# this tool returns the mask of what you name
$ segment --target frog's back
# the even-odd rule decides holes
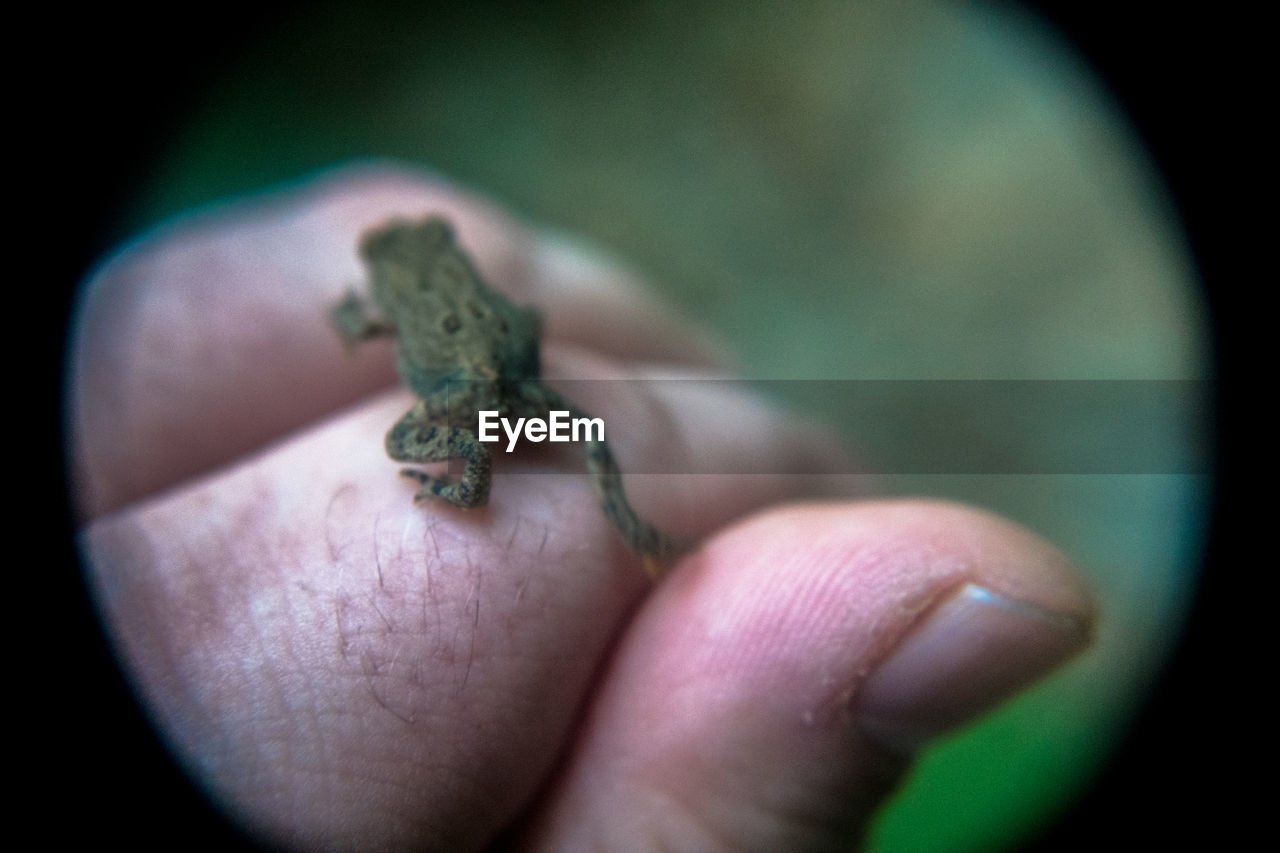
[[[433,217],[418,221],[396,220],[363,236],[359,251],[371,270],[371,293],[385,319],[395,327],[399,345],[399,365],[402,375],[420,397],[436,391],[450,379],[525,379],[538,377],[539,320],[535,311],[512,304],[505,296],[489,287],[454,241],[451,227],[441,218]]]

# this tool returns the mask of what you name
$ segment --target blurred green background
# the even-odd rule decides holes
[[[803,2],[768,4],[642,0],[607,9],[592,3],[356,4],[319,1],[283,18],[233,56],[204,89],[138,190],[125,224],[135,232],[192,207],[286,183],[351,160],[390,158],[427,167],[498,200],[529,221],[583,235],[643,273],[683,311],[711,325],[731,346],[752,379],[1197,379],[1206,377],[1206,327],[1186,249],[1161,186],[1106,92],[1046,27],[1006,9],[927,4]],[[872,850],[963,851],[1014,847],[1087,787],[1171,647],[1193,588],[1206,511],[1208,479],[1196,474],[889,475],[880,482],[885,493],[951,496],[1001,512],[1054,540],[1090,574],[1105,612],[1094,650],[979,724],[948,738],[926,755],[872,832]],[[799,395],[790,402],[832,422],[856,447],[859,426],[850,400]],[[1037,442],[1052,443],[1085,426],[1066,423],[1018,441],[1032,471]],[[922,416],[902,437],[924,443],[947,422]],[[1173,419],[1158,428],[1178,440],[1194,441],[1195,427]]]

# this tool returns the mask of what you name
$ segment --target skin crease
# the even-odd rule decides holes
[[[250,832],[293,847],[479,850],[499,839],[519,849],[828,849],[854,840],[910,758],[860,728],[858,696],[881,664],[965,582],[1075,621],[1081,638],[1038,668],[1044,672],[1086,643],[1093,605],[1066,559],[1032,534],[979,510],[927,501],[789,503],[846,483],[824,476],[840,452],[825,433],[746,396],[733,402],[734,426],[714,451],[726,460],[757,459],[771,475],[627,477],[638,512],[702,544],[654,588],[598,509],[578,453],[536,450],[497,460],[489,506],[473,510],[411,503],[414,488],[385,456],[382,436],[413,402],[395,383],[390,348],[374,343],[349,355],[326,324],[323,311],[361,274],[354,251],[359,234],[392,215],[447,214],[488,280],[546,316],[545,376],[725,375],[721,348],[666,310],[625,274],[538,239],[491,207],[433,180],[393,171],[346,170],[284,195],[195,218],[149,236],[106,263],[89,286],[73,351],[72,422],[88,575],[107,625],[152,715],[185,765]],[[609,436],[625,472],[699,451],[688,438],[716,430],[716,412],[663,395],[640,401],[627,383],[602,384],[592,413],[634,412]],[[658,426],[673,426],[685,441],[661,441]]]

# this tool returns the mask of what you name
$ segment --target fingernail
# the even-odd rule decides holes
[[[1027,602],[1003,596],[969,583],[931,612],[866,680],[852,701],[861,726],[866,733],[895,751],[911,752],[931,738],[974,717],[1056,667],[1089,644],[1089,625],[1082,617],[1051,611]]]

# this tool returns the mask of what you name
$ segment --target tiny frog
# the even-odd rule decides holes
[[[358,250],[369,272],[371,301],[351,290],[332,310],[331,321],[348,345],[382,336],[396,336],[399,375],[420,400],[387,432],[385,451],[394,461],[421,464],[459,458],[466,461],[462,477],[455,483],[408,467],[400,472],[420,484],[415,504],[438,498],[463,509],[486,505],[491,488],[491,453],[477,436],[478,411],[497,411],[502,418],[547,417],[551,410],[567,410],[571,417],[589,417],[540,381],[540,318],[534,310],[516,305],[484,282],[465,253],[456,245],[450,224],[438,216],[418,221],[396,220],[362,235]],[[679,550],[674,541],[637,516],[625,497],[620,471],[605,441],[586,441],[587,466],[605,514],[632,550],[642,557],[651,576],[657,577]]]

